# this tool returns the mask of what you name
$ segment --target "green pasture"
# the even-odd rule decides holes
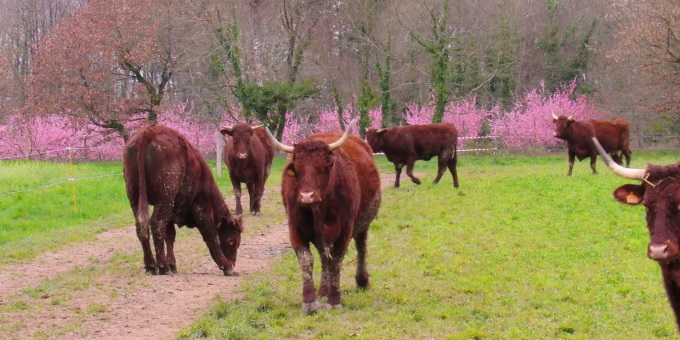
[[[566,155],[550,157],[500,157],[497,165],[491,158],[461,155],[459,172],[461,187],[454,190],[449,174],[437,185],[430,184],[436,169],[435,161],[417,163],[416,170],[421,173],[424,184],[417,186],[402,178],[402,187],[384,189],[381,209],[369,235],[368,258],[371,287],[365,291],[357,290],[353,279],[356,254],[352,246],[346,257],[342,280],[343,309],[308,316],[301,313],[301,280],[294,254],[290,252],[278,260],[271,271],[248,278],[239,301],[224,302],[218,299],[214,309],[180,334],[180,338],[257,339],[301,338],[420,339],[544,339],[552,338],[619,339],[673,338],[677,336],[674,319],[662,288],[658,266],[644,255],[648,238],[643,217],[644,209],[622,206],[611,199],[611,191],[625,181],[603,170],[598,176],[591,175],[587,162],[576,164],[573,177],[567,177]],[[670,163],[679,160],[678,153],[639,153],[635,154],[633,166],[644,166],[645,162]],[[392,173],[392,165],[377,157],[380,171]],[[317,283],[320,264],[316,258]]]
[[[599,160],[600,175],[591,175],[587,161],[576,164],[573,176],[567,177],[566,155],[544,156],[500,156],[496,164],[492,157],[462,154],[459,163],[460,189],[454,189],[448,172],[437,186],[430,184],[436,172],[436,160],[416,163],[416,171],[424,182],[418,187],[403,175],[400,189],[392,188],[393,166],[381,156],[375,157],[381,172],[390,174],[378,219],[373,222],[368,244],[368,265],[372,286],[366,291],[357,290],[353,279],[356,253],[352,245],[345,259],[342,279],[343,309],[306,316],[301,313],[301,280],[295,255],[291,252],[276,260],[271,271],[247,277],[238,301],[224,301],[217,296],[214,308],[178,335],[182,338],[215,338],[219,339],[330,338],[384,339],[388,338],[515,339],[573,338],[582,339],[628,339],[673,338],[677,336],[674,319],[662,287],[658,266],[644,255],[648,238],[644,223],[644,207],[626,207],[612,200],[611,192],[625,181],[607,172]],[[72,177],[68,164],[41,162],[0,162],[0,264],[22,261],[67,244],[91,239],[100,231],[134,223],[125,194],[121,163],[76,163]],[[264,204],[262,217],[247,219],[246,233],[266,232],[267,225],[281,224],[285,219],[277,190],[284,161],[280,156],[275,162],[267,188],[277,202]],[[631,166],[642,167],[647,163],[666,164],[680,160],[677,152],[635,152]],[[217,180],[231,207],[234,203],[227,175]],[[76,188],[77,210],[74,212],[72,183]],[[321,269],[317,258],[315,270]]]

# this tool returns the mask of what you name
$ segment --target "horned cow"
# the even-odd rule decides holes
[[[340,276],[342,261],[351,239],[354,239],[357,250],[357,268],[355,280],[359,288],[366,288],[369,284],[369,277],[366,267],[366,243],[369,224],[376,216],[381,202],[380,180],[370,146],[358,137],[351,136],[349,127],[343,135],[335,134],[319,134],[310,136],[292,146],[282,144],[274,138],[268,130],[269,137],[277,148],[293,155],[284,169],[281,190],[283,201],[288,218],[290,240],[297,257],[303,280],[302,293],[303,297],[302,312],[309,313],[322,309],[341,307]],[[318,296],[327,296],[327,304],[319,304],[313,278],[313,259],[310,249],[310,243],[315,246],[320,255],[322,272]]]
[[[249,193],[250,211],[251,215],[260,215],[261,201],[264,191],[264,186],[269,175],[274,154],[274,148],[267,135],[261,125],[253,126],[241,123],[237,123],[232,126],[223,128],[219,131],[225,136],[230,136],[231,140],[227,144],[224,151],[224,160],[228,168],[230,178],[233,188],[236,201],[235,213],[240,216],[243,211],[241,201],[241,183],[245,183]]]
[[[127,195],[135,218],[136,232],[143,249],[145,270],[153,274],[166,274],[170,271],[177,272],[177,267],[174,252],[175,226],[195,227],[200,231],[213,259],[225,275],[236,275],[234,267],[243,229],[241,219],[236,219],[231,215],[208,166],[199,151],[192,146],[186,138],[173,129],[162,126],[147,126],[136,133],[125,145],[123,157],[123,164]],[[156,258],[152,255],[150,244],[150,233],[153,237]],[[149,205],[155,206],[152,214],[149,218]]]
[[[629,144],[629,126],[628,122],[620,118],[615,118],[609,121],[592,119],[590,120],[576,120],[571,116],[556,116],[553,112],[552,114],[555,127],[554,137],[567,141],[569,165],[568,175],[571,176],[575,158],[576,157],[581,161],[586,158],[590,157],[590,164],[593,174],[597,173],[595,164],[598,152],[592,143],[591,138],[596,137],[601,142],[604,149],[608,154],[612,154],[618,164],[622,164],[622,160],[619,155],[621,152],[626,159],[626,167],[630,166],[631,152]]]
[[[616,200],[622,203],[630,205],[644,205],[646,209],[646,223],[650,236],[650,241],[647,248],[647,256],[658,263],[660,267],[667,296],[676,319],[676,325],[680,331],[680,162],[664,166],[658,165],[648,165],[643,169],[630,169],[622,167],[613,161],[599,142],[597,138],[592,138],[593,142],[602,158],[611,170],[620,177],[640,181],[640,184],[625,184],[614,190],[613,195]]]

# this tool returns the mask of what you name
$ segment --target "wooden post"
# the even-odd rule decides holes
[[[222,174],[222,168],[223,160],[222,160],[225,143],[224,139],[221,133],[217,132],[216,132],[215,136],[216,152],[216,170],[218,178],[220,178]]]

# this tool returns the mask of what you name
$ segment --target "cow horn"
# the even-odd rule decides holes
[[[622,167],[612,160],[611,156],[605,152],[603,148],[600,144],[596,137],[592,137],[593,142],[598,151],[598,152],[603,159],[606,165],[617,175],[624,178],[638,180],[643,180],[645,177],[646,169],[631,169]]]
[[[354,118],[347,126],[347,128],[341,138],[337,141],[329,144],[330,151],[339,148],[348,139],[350,134],[351,134],[352,127],[356,122],[358,118]]]
[[[272,142],[276,147],[278,149],[284,152],[289,153],[293,153],[294,151],[294,147],[292,146],[287,145],[283,144],[276,139],[272,134],[268,128],[269,127],[265,127],[265,130],[267,134]]]
[[[265,125],[261,124],[260,125],[256,125],[251,127],[253,130],[261,128]]]
[[[551,113],[554,120],[558,120],[558,116],[556,115],[555,115],[554,111],[551,110]]]
[[[567,120],[570,121],[574,120],[573,119],[573,115],[569,115],[571,116],[568,116]]]
[[[233,127],[234,126],[224,126],[226,127],[222,127],[220,130],[221,133],[227,132],[231,132]]]

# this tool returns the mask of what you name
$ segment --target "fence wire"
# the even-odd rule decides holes
[[[118,176],[122,175],[122,172],[113,174],[101,175],[85,177],[75,178],[69,178],[59,181],[51,183],[40,185],[35,187],[25,188],[20,190],[7,192],[3,193],[0,193],[0,197],[8,196],[26,192],[33,191],[70,182],[77,181],[95,179],[111,177]]]

